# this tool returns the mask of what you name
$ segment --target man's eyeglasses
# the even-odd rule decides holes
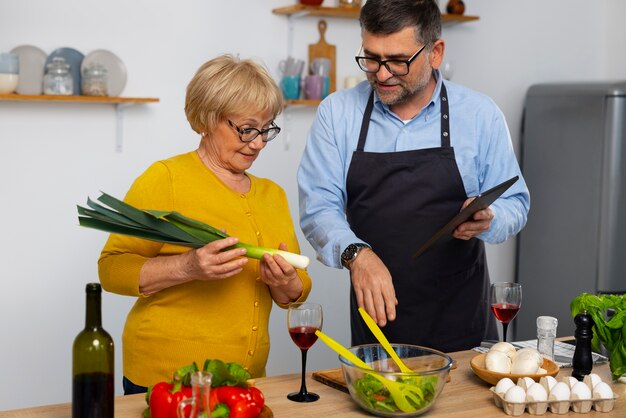
[[[238,133],[240,141],[247,143],[252,142],[260,134],[263,142],[268,142],[272,140],[280,133],[281,129],[272,121],[270,125],[267,129],[260,130],[256,128],[241,128],[233,123],[232,121],[228,120],[229,125]]]
[[[361,70],[368,73],[378,73],[382,64],[393,76],[403,76],[409,73],[411,63],[416,59],[426,46],[425,44],[412,56],[407,60],[392,59],[388,60],[381,60],[376,58],[363,56],[356,56],[355,59]],[[364,50],[362,46],[360,51]]]

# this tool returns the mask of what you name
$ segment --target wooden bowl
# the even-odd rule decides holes
[[[540,378],[544,376],[554,376],[558,374],[559,370],[559,366],[549,359],[545,358],[542,367],[548,372],[544,374],[534,374],[530,375],[522,374],[513,374],[501,373],[487,370],[485,367],[485,361],[486,353],[482,353],[472,358],[470,362],[470,366],[474,373],[482,380],[495,386],[499,380],[506,377],[510,378],[515,384],[520,377],[531,377],[534,381],[539,382]]]

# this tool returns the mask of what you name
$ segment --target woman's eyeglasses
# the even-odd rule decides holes
[[[270,125],[267,129],[260,130],[256,128],[241,128],[233,123],[232,121],[228,120],[229,125],[238,133],[240,141],[247,143],[252,142],[260,134],[263,142],[268,142],[272,140],[280,133],[281,129],[272,121]]]

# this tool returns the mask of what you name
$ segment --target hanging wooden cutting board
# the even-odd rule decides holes
[[[318,23],[318,27],[320,38],[316,44],[310,44],[308,47],[308,62],[309,68],[308,73],[311,74],[310,66],[314,59],[319,58],[327,58],[331,60],[330,71],[330,77],[329,92],[334,92],[336,89],[336,46],[326,42],[325,35],[327,27],[327,22],[321,19]]]

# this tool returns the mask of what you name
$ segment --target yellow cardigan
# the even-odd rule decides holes
[[[153,257],[179,254],[190,249],[185,247],[159,243],[132,237],[111,234],[102,251],[99,261],[99,276],[104,290],[138,298],[128,315],[123,334],[123,374],[134,383],[145,387],[171,378],[175,370],[194,361],[201,367],[205,359],[220,359],[227,362],[239,362],[255,377],[264,376],[270,345],[268,325],[272,302],[268,287],[261,281],[259,261],[250,259],[241,273],[228,279],[215,281],[193,281],[166,289],[148,296],[140,294],[138,286],[139,272],[144,262]],[[227,187],[201,161],[195,151],[155,163],[136,179],[126,196],[125,201],[141,209],[175,210],[189,217],[200,220],[239,238],[240,242],[277,249],[280,242],[286,242],[289,252],[300,252],[284,191],[272,181],[248,175],[252,181],[249,193],[240,194]],[[298,301],[306,300],[311,288],[311,281],[306,271],[297,270],[305,288]]]

